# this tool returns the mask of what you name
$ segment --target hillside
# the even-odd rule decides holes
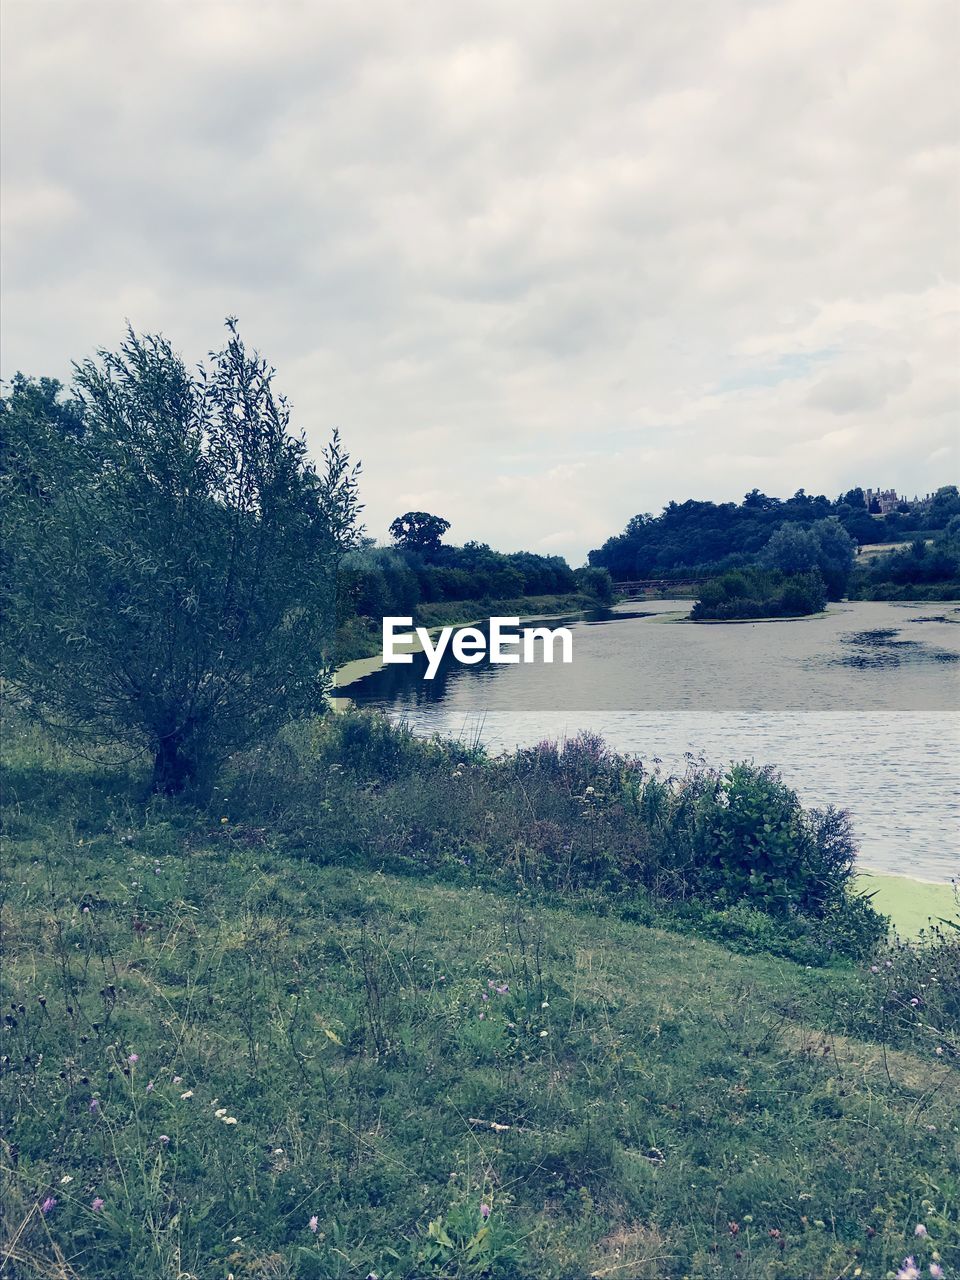
[[[28,733],[13,748],[6,781],[4,1242],[8,1273],[17,1277],[495,1277],[886,1277],[909,1254],[947,1266],[960,1255],[956,1221],[959,1079],[920,1021],[909,1027],[890,1011],[891,971],[848,964],[820,970],[767,954],[741,955],[702,938],[587,910],[546,905],[534,894],[340,864],[336,850],[305,838],[295,852],[278,810],[256,823],[220,802],[207,814],[137,801],[136,778],[69,760]]]

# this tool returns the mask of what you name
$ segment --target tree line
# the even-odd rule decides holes
[[[862,488],[851,489],[832,501],[823,495],[809,496],[801,489],[785,501],[752,489],[739,504],[692,500],[668,503],[660,515],[638,514],[629,521],[624,531],[589,553],[589,564],[608,569],[615,581],[660,577],[711,576],[755,566],[774,533],[783,526],[808,529],[827,519],[836,521],[856,548],[931,535],[944,529],[951,517],[960,513],[960,496],[954,484],[939,489],[929,503],[901,504],[902,509],[879,517],[869,511]]]

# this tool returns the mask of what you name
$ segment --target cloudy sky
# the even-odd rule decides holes
[[[381,537],[395,513],[425,507],[453,521],[452,537],[565,554],[575,562],[633,515],[688,496],[735,500],[753,485],[780,496],[879,484],[914,493],[958,479],[958,29],[954,0],[691,0],[673,5],[637,0],[344,4],[191,0],[4,0],[3,372],[67,375],[70,361],[121,341],[124,323],[167,333],[190,361],[220,343],[226,313],[273,363],[311,442],[319,448],[335,423],[364,465],[368,528]]]

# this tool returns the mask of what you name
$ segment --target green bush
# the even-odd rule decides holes
[[[851,893],[856,848],[844,813],[806,810],[773,769],[738,763],[726,774],[698,766],[679,779],[665,779],[638,759],[612,751],[599,736],[584,733],[561,743],[546,742],[489,760],[478,745],[421,738],[381,716],[351,713],[319,721],[309,744],[288,756],[265,751],[242,771],[231,807],[253,815],[284,806],[287,839],[323,860],[500,883],[568,899],[599,894],[613,907],[643,894],[663,907],[694,901],[722,911],[739,905],[766,913],[788,954],[797,953],[798,939],[805,936],[816,959],[865,954],[885,934],[885,919]]]

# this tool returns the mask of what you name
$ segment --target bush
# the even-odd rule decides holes
[[[851,892],[855,849],[846,815],[835,810],[807,811],[774,770],[741,763],[725,774],[696,766],[680,779],[665,779],[637,758],[615,753],[598,736],[585,733],[561,743],[546,742],[489,760],[478,746],[420,737],[380,716],[351,713],[319,721],[310,745],[284,764],[276,752],[261,754],[231,805],[237,812],[263,813],[288,796],[286,830],[296,847],[326,860],[497,882],[534,892],[606,903],[610,909],[647,900],[663,910],[694,902],[722,911],[740,907],[763,912],[784,951],[825,960],[834,955],[863,955],[885,935],[885,920]]]
[[[593,566],[586,566],[575,570],[576,584],[578,589],[583,593],[594,598],[599,605],[608,605],[614,600],[614,586],[609,570]]]
[[[726,573],[719,578],[705,583],[690,615],[693,620],[734,620],[767,617],[804,616],[821,611],[826,606],[827,594],[823,578],[818,567],[786,577],[778,570],[745,569]]]

